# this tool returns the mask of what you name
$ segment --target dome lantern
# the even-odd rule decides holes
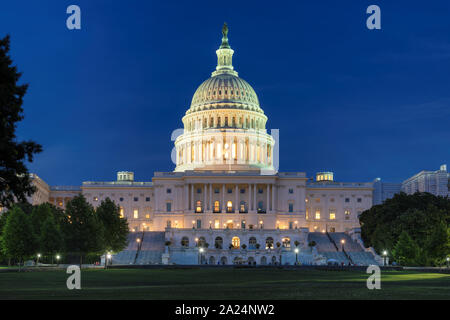
[[[221,46],[219,48],[216,52],[218,60],[216,71],[212,72],[212,76],[223,74],[230,74],[238,77],[238,73],[234,69],[232,65],[232,57],[234,53],[234,50],[232,50],[228,42],[228,27],[225,22],[222,29],[222,34],[223,34]]]

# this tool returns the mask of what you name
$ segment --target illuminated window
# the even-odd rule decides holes
[[[330,209],[329,215],[329,219],[331,220],[335,220],[336,218],[336,214],[334,209]]]
[[[283,247],[288,248],[290,248],[291,244],[290,246],[290,238],[287,237],[282,239],[282,243]]]
[[[350,217],[350,213],[351,214],[350,210],[345,210],[344,215],[345,213],[345,218],[347,221]]]
[[[139,217],[139,213],[138,209],[134,209],[133,213],[134,219],[138,219]]]
[[[233,206],[232,201],[228,201],[227,204],[227,212],[229,213],[233,212]]]
[[[149,219],[150,217],[150,215],[148,214],[146,214],[146,219]]]
[[[244,201],[241,201],[240,206],[240,212],[242,213],[246,212],[246,208],[245,203]]]
[[[216,213],[220,212],[220,203],[219,201],[215,201],[214,204],[214,212]]]
[[[274,241],[272,237],[268,237],[267,239],[266,237],[266,249],[270,249],[274,247],[273,246]]]
[[[306,208],[306,219],[309,219],[309,215],[310,209],[308,208]]]
[[[315,218],[316,220],[320,220],[320,209],[316,209],[315,214]]]
[[[124,208],[122,207],[120,207],[119,211],[121,219],[122,218],[124,217]]]
[[[232,240],[232,245],[234,249],[238,249],[240,246],[240,241],[239,237],[233,237]]]
[[[197,201],[196,204],[196,211],[197,213],[201,213],[202,211],[202,205],[201,201]]]
[[[98,201],[98,197],[94,197],[93,199],[94,201]]]
[[[220,222],[217,218],[214,223],[214,227],[217,229],[220,229]]]

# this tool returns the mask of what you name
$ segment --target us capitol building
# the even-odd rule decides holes
[[[341,183],[333,181],[333,172],[317,173],[315,182],[303,172],[277,172],[276,140],[266,129],[268,119],[260,105],[257,95],[249,83],[239,77],[232,64],[233,50],[228,43],[228,28],[224,24],[222,42],[217,52],[217,66],[210,78],[203,82],[195,92],[190,106],[182,119],[185,131],[175,139],[176,166],[173,172],[155,172],[151,182],[136,182],[133,172],[122,171],[117,173],[117,180],[110,182],[83,182],[82,187],[49,186],[35,175],[34,182],[38,190],[33,196],[32,203],[49,202],[61,208],[72,198],[81,192],[94,207],[108,197],[120,206],[120,214],[128,220],[131,231],[129,248],[114,257],[116,263],[173,263],[184,264],[207,263],[211,264],[250,263],[322,263],[331,258],[347,263],[352,260],[351,252],[370,253],[368,259],[377,257],[360,244],[358,214],[372,206],[373,183]],[[347,252],[341,251],[341,241],[346,241]]]

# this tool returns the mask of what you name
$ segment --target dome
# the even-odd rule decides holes
[[[253,88],[244,80],[233,74],[223,73],[214,76],[208,79],[201,84],[196,91],[193,97],[190,108],[187,113],[211,109],[220,109],[224,108],[231,109],[242,109],[264,113],[259,106],[259,100]]]

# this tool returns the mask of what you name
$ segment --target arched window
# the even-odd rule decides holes
[[[220,260],[220,264],[225,265],[227,264],[227,259],[224,255]]]
[[[184,247],[189,247],[189,238],[187,237],[183,237],[181,241],[181,246]]]
[[[222,249],[223,247],[223,241],[222,237],[216,237],[215,240],[215,248],[218,249]]]
[[[277,259],[274,255],[273,257],[272,255],[271,264],[276,264],[277,263]]]
[[[232,201],[227,201],[227,211],[228,213],[232,213],[233,211],[233,206]]]
[[[261,256],[260,264],[262,265],[266,265],[267,263],[267,259],[264,255],[262,258]]]
[[[220,203],[219,201],[215,201],[214,204],[214,211],[215,213],[219,213],[220,211]]]
[[[233,237],[232,240],[232,245],[234,249],[238,249],[240,246],[240,241],[239,237]]]
[[[202,203],[200,200],[196,202],[196,212],[199,213],[203,212]]]
[[[214,256],[211,256],[209,259],[208,264],[211,265],[215,265],[215,260]]]
[[[256,247],[257,241],[255,237],[250,237],[249,240],[249,249],[256,249]]]
[[[291,244],[290,246],[290,238],[286,237],[282,239],[282,243],[283,247],[288,248],[290,248]]]
[[[204,237],[201,237],[199,238],[197,244],[198,242],[198,247],[206,247],[206,241]]]
[[[266,249],[270,249],[274,247],[273,246],[274,241],[272,237],[268,237],[267,239],[266,237]]]

